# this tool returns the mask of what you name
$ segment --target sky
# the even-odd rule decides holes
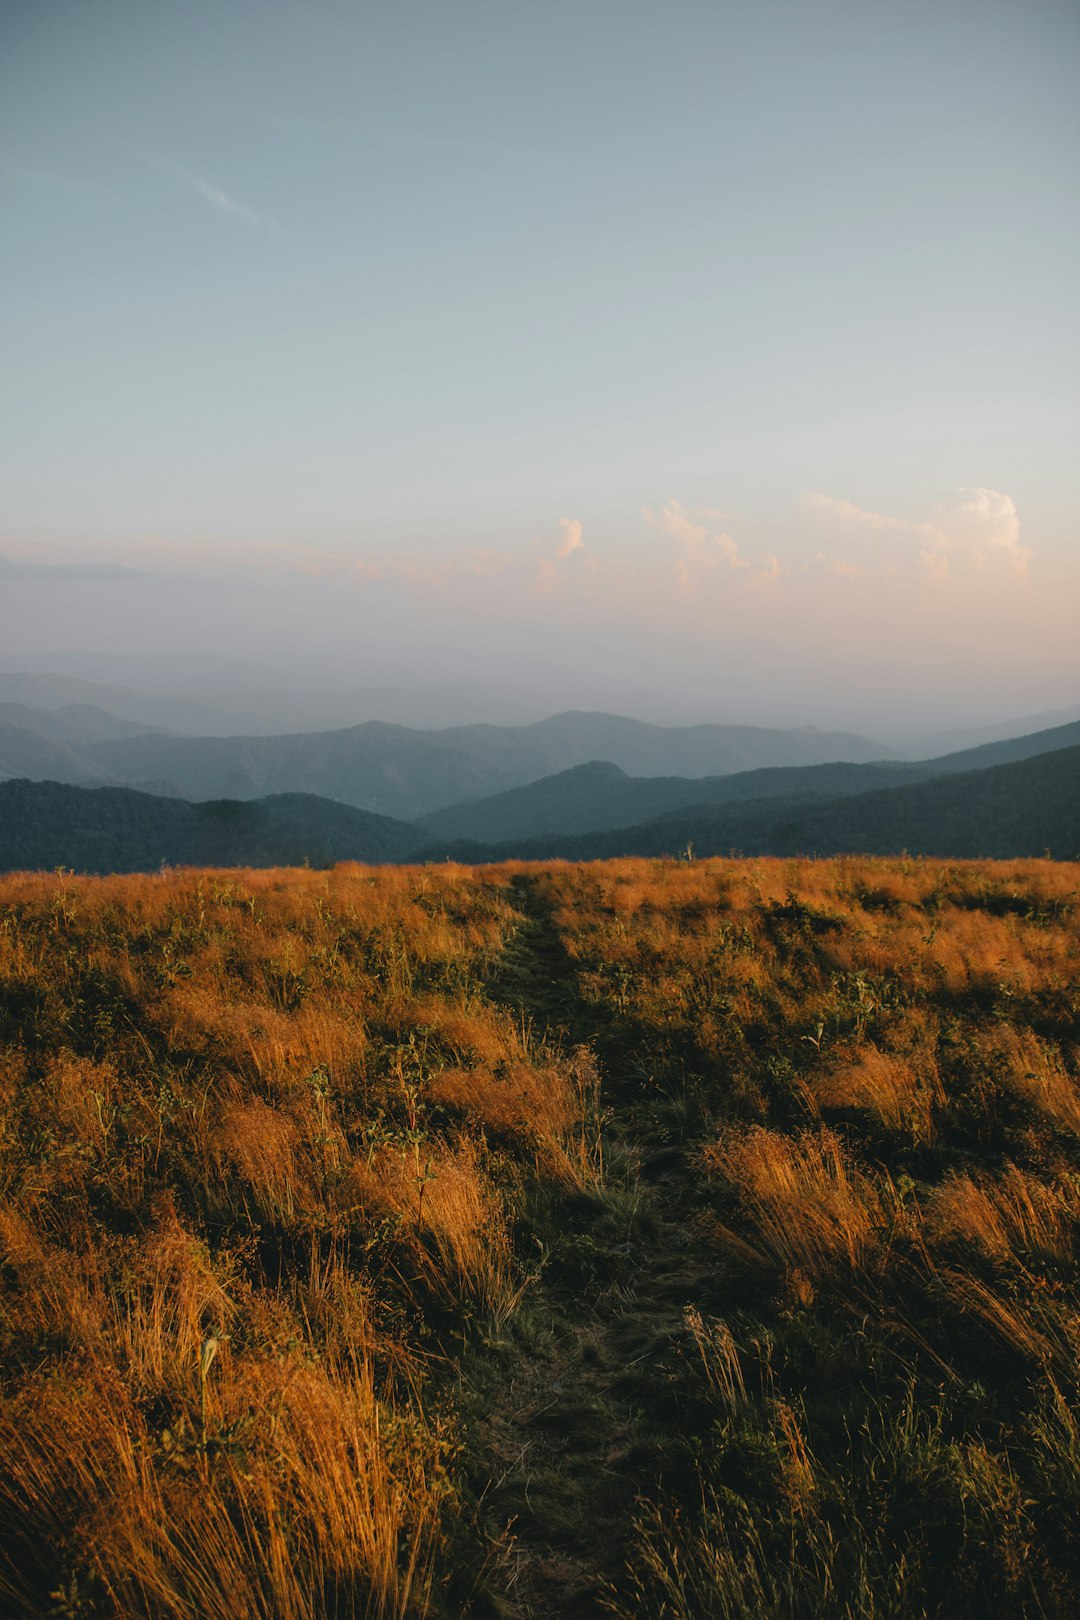
[[[646,688],[715,718],[822,724],[978,719],[1080,702],[1080,96],[1080,9],[1073,0],[935,0],[934,4],[593,0],[274,4],[272,0],[5,0],[0,9],[0,643],[6,656],[117,652],[276,661],[329,656],[394,680],[520,680],[583,700]]]

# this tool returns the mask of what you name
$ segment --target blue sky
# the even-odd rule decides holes
[[[130,581],[89,578],[59,612],[43,575],[0,579],[0,635],[34,647],[59,636],[248,645],[254,616],[265,639],[346,650],[352,636],[474,675],[515,653],[541,667],[569,643],[587,668],[640,670],[672,686],[791,675],[827,709],[868,659],[868,695],[911,685],[954,694],[954,665],[972,689],[1064,702],[1080,688],[1074,617],[1080,598],[1077,456],[1080,251],[1080,11],[1071,0],[1002,5],[607,3],[186,4],[7,0],[0,23],[0,199],[3,215],[3,485],[0,552],[19,563],[138,567],[146,578],[133,614]],[[178,580],[207,613],[172,615]]]

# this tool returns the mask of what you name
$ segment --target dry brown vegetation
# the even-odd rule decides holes
[[[1072,1614],[1080,1603],[1075,1537],[1080,1524],[1078,1239],[1080,1235],[1080,951],[1077,868],[1050,864],[842,860],[673,863],[616,862],[584,872],[554,867],[540,878],[585,999],[639,1085],[639,1141],[679,1140],[698,1179],[683,1186],[682,1210],[716,1267],[687,1317],[696,1351],[681,1423],[693,1432],[694,1484],[662,1488],[640,1512],[633,1592],[618,1612],[672,1616]]]
[[[577,1186],[594,1175],[585,1133],[596,1075],[587,1057],[534,1045],[518,1020],[483,996],[483,976],[517,919],[501,884],[451,867],[427,872],[342,868],[333,873],[183,874],[103,880],[9,877],[0,894],[3,1138],[0,1151],[5,1398],[0,1418],[0,1592],[10,1613],[90,1612],[302,1617],[333,1613],[403,1615],[439,1609],[431,1576],[451,1519],[453,1426],[431,1384],[440,1351],[430,1332],[473,1308],[497,1315],[514,1301],[510,1214],[523,1177],[547,1174]]]
[[[854,1168],[839,1136],[825,1128],[793,1137],[759,1127],[706,1148],[704,1163],[736,1192],[746,1223],[753,1227],[758,1247],[732,1229],[718,1225],[713,1231],[717,1240],[753,1262],[789,1270],[813,1281],[837,1269],[858,1270],[886,1223],[883,1200],[873,1182]]]
[[[17,874],[0,882],[0,1607],[17,1616],[278,1617],[584,1613],[668,1616],[1072,1615],[1080,1606],[1080,1256],[1080,952],[1077,868],[1048,862],[851,861],[622,861],[583,866],[178,873],[105,879]],[[536,1383],[540,1365],[560,1369],[552,1400]],[[549,1437],[573,1383],[564,1441]]]

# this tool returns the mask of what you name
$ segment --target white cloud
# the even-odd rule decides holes
[[[773,554],[767,554],[762,567],[753,577],[753,583],[760,583],[765,584],[773,582],[789,572],[781,564],[777,556]]]
[[[153,151],[137,150],[135,154],[146,166],[174,185],[181,184],[198,197],[217,214],[225,218],[233,219],[281,238],[294,239],[293,234],[272,217],[249,206],[203,175],[163,157]]]
[[[185,171],[185,178],[190,186],[220,214],[238,218],[254,226],[265,226],[271,222],[256,211],[246,206],[201,176]]]
[[[811,509],[844,522],[869,528],[878,531],[896,531],[916,533],[929,533],[932,527],[927,523],[904,520],[859,507],[856,503],[820,492],[810,491],[804,497],[804,504]]]
[[[567,562],[575,553],[584,549],[583,526],[581,520],[564,517],[558,520],[558,526],[562,532],[562,537],[555,550],[554,557],[542,554],[537,555],[532,590],[538,592],[545,593],[553,590],[561,577],[556,564]]]
[[[859,565],[851,563],[839,557],[827,554],[823,551],[817,551],[815,558],[816,563],[839,577],[855,577],[862,574],[863,570]]]
[[[669,499],[659,513],[648,507],[642,509],[642,516],[645,522],[676,539],[688,552],[699,552],[709,537],[707,527],[692,520],[687,511],[677,500]]]
[[[964,499],[936,504],[926,518],[912,520],[881,513],[820,492],[809,492],[803,504],[825,521],[885,534],[911,537],[916,561],[935,581],[945,580],[954,562],[978,568],[995,559],[1005,561],[1015,575],[1025,576],[1032,552],[1021,543],[1020,519],[1013,498],[999,491],[982,487],[966,487],[957,491]]]
[[[688,509],[670,498],[659,512],[647,507],[642,509],[643,521],[678,541],[679,553],[674,562],[675,573],[680,590],[688,594],[694,590],[703,576],[715,573],[723,567],[738,572],[750,569],[751,563],[742,556],[734,537],[728,532],[711,532],[707,525],[696,521],[697,516],[709,514]]]
[[[969,487],[960,491],[968,498],[959,504],[954,514],[958,530],[968,538],[976,561],[986,561],[987,551],[1004,556],[1016,574],[1025,574],[1032,552],[1022,545],[1019,516],[1013,499],[1006,494],[989,488]]]
[[[561,518],[558,525],[564,532],[564,536],[556,552],[557,558],[562,561],[567,560],[574,552],[583,548],[585,543],[582,532],[583,526],[580,520],[565,518]]]

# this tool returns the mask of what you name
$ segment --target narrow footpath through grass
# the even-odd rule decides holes
[[[469,1352],[462,1367],[463,1403],[478,1474],[488,1479],[481,1510],[493,1536],[503,1532],[503,1552],[491,1580],[497,1610],[510,1618],[602,1616],[623,1583],[638,1498],[654,1495],[662,1478],[669,1485],[686,1469],[679,1422],[688,1353],[694,1353],[685,1312],[701,1304],[709,1272],[708,1258],[690,1230],[691,1192],[677,1118],[658,1139],[656,1116],[642,1117],[640,1080],[627,1070],[624,1031],[601,1023],[578,991],[576,971],[535,882],[522,876],[512,886],[523,920],[489,984],[489,993],[532,1023],[536,1036],[593,1054],[600,1071],[600,1116],[595,1120],[598,1181],[592,1192],[547,1194],[525,1212],[518,1245],[535,1249],[536,1265],[519,1307],[500,1332]]]

